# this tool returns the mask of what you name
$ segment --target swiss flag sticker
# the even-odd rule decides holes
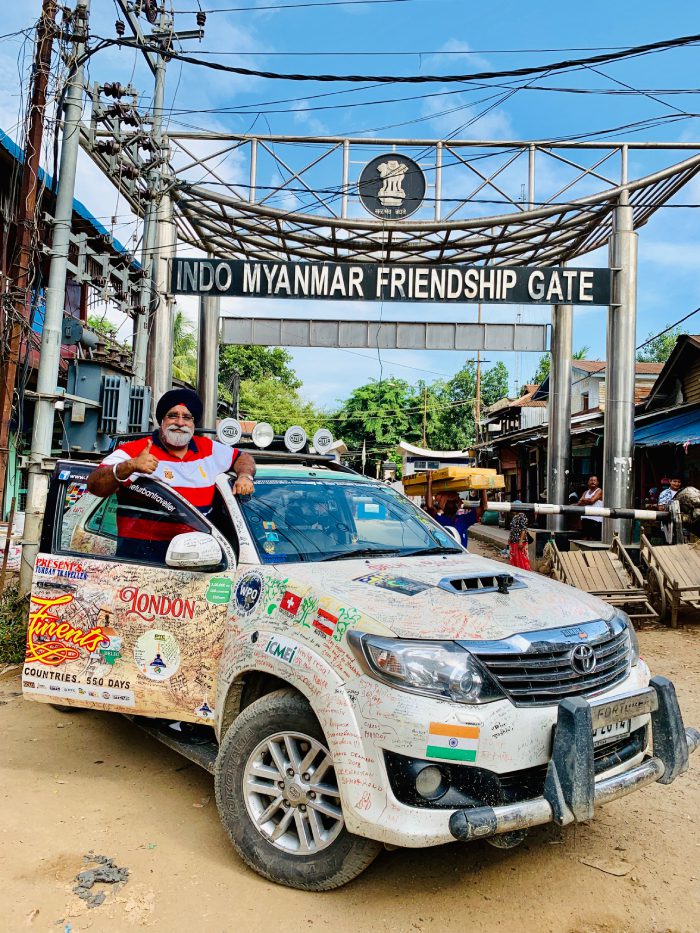
[[[289,591],[286,590],[279,605],[280,610],[290,615],[295,616],[299,609],[301,602],[301,597]]]

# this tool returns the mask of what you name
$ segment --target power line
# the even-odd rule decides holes
[[[603,64],[695,44],[700,41],[700,33],[627,48],[617,52],[606,53],[579,59],[568,59],[543,65],[504,70],[478,72],[458,75],[348,75],[283,73],[242,68],[214,61],[208,61],[173,50],[168,50],[168,57],[216,71],[275,80],[358,83],[365,82],[408,84],[437,83],[460,83],[509,77],[527,77],[580,68],[595,64]],[[162,51],[159,46],[149,43],[141,43],[132,39],[106,39],[98,37],[98,45],[87,51],[84,57],[90,57],[97,49],[109,46],[136,47],[156,53]]]
[[[174,10],[173,14],[196,14],[197,12],[214,13],[245,12],[256,12],[264,10],[274,10],[297,9],[316,7],[329,7],[359,5],[359,4],[370,5],[392,3],[399,3],[416,2],[416,0],[306,0],[306,2],[260,5],[253,7],[202,8],[186,10]]]

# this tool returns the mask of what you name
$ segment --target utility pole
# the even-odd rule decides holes
[[[424,449],[427,449],[427,386],[424,386],[423,393],[423,399],[424,403],[423,410],[423,425],[422,444]]]
[[[39,183],[38,178],[46,105],[47,88],[50,69],[57,5],[55,0],[43,0],[41,15],[38,23],[28,127],[24,144],[24,160],[16,211],[16,234],[15,257],[9,274],[13,290],[14,319],[9,330],[8,357],[3,366],[0,378],[0,495],[4,494],[9,454],[9,442],[16,374],[19,363],[23,336],[29,322],[31,301],[30,292],[34,277],[34,257],[37,228],[36,213]],[[1,510],[4,515],[4,502]]]
[[[142,267],[145,273],[143,280],[139,305],[135,319],[133,351],[133,364],[135,385],[145,385],[149,352],[151,356],[161,352],[149,339],[151,313],[154,305],[154,286],[158,278],[156,260],[159,244],[159,223],[160,199],[165,196],[162,190],[162,159],[164,151],[164,143],[162,135],[166,63],[165,49],[169,48],[172,36],[172,20],[165,12],[161,12],[158,31],[161,45],[155,60],[155,80],[152,113],[151,138],[154,143],[152,164],[148,178],[148,202],[144,216],[142,243]],[[163,211],[167,216],[168,208],[164,205]],[[155,330],[162,331],[160,325]]]
[[[90,0],[78,0],[71,22],[74,34],[74,51],[70,61],[71,73],[67,88],[56,206],[54,218],[49,280],[46,296],[45,309],[30,456],[25,526],[20,575],[20,593],[29,593],[47,497],[49,476],[44,461],[51,458],[54,415],[58,378],[67,268],[83,103],[84,71],[82,61],[86,44]]]
[[[173,320],[174,302],[169,281],[170,261],[175,256],[176,238],[172,199],[168,191],[164,190],[161,195],[158,211],[158,245],[155,260],[155,300],[149,328],[147,382],[152,388],[152,397],[154,407],[161,395],[172,388],[173,346]],[[166,175],[164,179],[166,185],[168,180]]]

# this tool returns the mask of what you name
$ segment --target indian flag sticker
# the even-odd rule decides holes
[[[465,726],[436,723],[430,723],[426,753],[426,757],[455,761],[476,762],[480,731],[479,726]]]

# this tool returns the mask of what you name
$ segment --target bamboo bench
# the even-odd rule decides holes
[[[608,603],[627,612],[634,623],[657,621],[658,614],[650,600],[640,571],[633,562],[616,536],[608,550],[578,551],[561,552],[554,543],[553,550],[553,572],[555,579],[594,595]]]
[[[687,544],[665,545],[652,545],[646,537],[642,534],[640,555],[643,562],[648,567],[647,580],[648,595],[662,620],[670,610],[671,627],[676,628],[678,623],[678,614],[681,607],[689,607],[700,611],[700,549],[695,545]]]

